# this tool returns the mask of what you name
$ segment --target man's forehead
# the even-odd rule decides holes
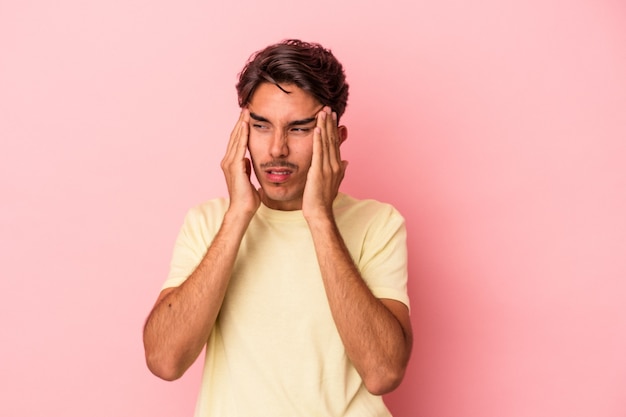
[[[278,121],[285,123],[313,118],[324,106],[312,95],[293,84],[281,84],[280,87],[270,83],[262,83],[256,89],[247,105],[253,119],[261,121]]]

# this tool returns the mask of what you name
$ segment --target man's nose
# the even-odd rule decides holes
[[[274,133],[272,137],[270,148],[270,153],[273,158],[283,158],[288,156],[289,152],[288,145],[287,136],[286,132],[278,128]]]

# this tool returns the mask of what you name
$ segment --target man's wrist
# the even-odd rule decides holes
[[[304,214],[305,219],[310,229],[323,230],[336,229],[336,224],[333,211],[331,210],[319,210],[309,214]]]
[[[243,210],[239,210],[232,208],[227,209],[226,213],[224,214],[223,223],[222,222],[223,227],[239,229],[245,232],[256,211]]]

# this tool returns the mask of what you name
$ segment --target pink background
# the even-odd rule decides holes
[[[406,215],[409,232],[412,313],[416,343],[404,385],[386,400],[396,416],[452,417],[625,416],[626,398],[626,7],[621,0],[412,1],[224,2],[139,0],[82,1],[0,0],[0,262],[3,272],[0,312],[0,416],[190,416],[200,380],[197,365],[178,382],[166,383],[151,375],[144,364],[140,330],[167,272],[173,241],[188,207],[226,192],[219,164],[237,114],[234,79],[251,52],[283,38],[298,37],[325,43],[345,62],[352,91],[345,121],[351,131],[343,153],[350,163],[343,191],[392,202]]]

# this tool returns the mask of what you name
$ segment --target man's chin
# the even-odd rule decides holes
[[[279,210],[300,210],[302,206],[302,195],[291,193],[283,187],[272,185],[264,186],[259,189],[261,200],[267,207]]]

